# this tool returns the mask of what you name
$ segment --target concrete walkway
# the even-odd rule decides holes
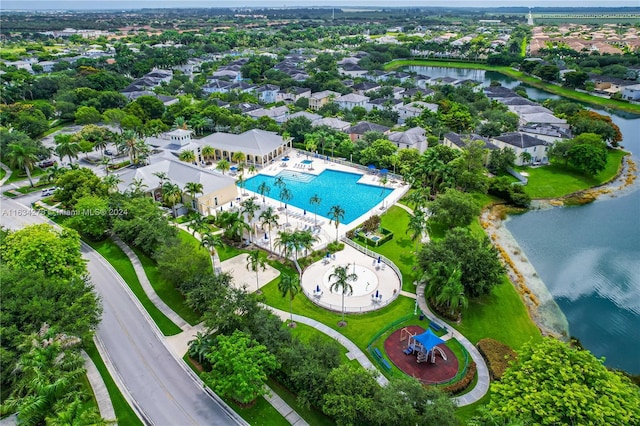
[[[353,342],[337,331],[313,319],[295,314],[293,314],[293,321],[308,325],[325,334],[331,337],[343,346],[348,349],[347,358],[350,360],[356,359],[366,370],[373,370],[379,373],[377,380],[381,386],[385,386],[388,384],[388,380],[384,375],[380,374],[376,367],[371,362],[367,356]],[[289,312],[284,311],[265,305],[284,321],[290,320],[291,315]]]
[[[277,394],[270,388],[266,386],[268,393],[264,397],[291,425],[298,426],[309,426],[309,424],[296,412]]]
[[[81,354],[85,362],[86,375],[95,396],[100,414],[102,418],[108,421],[115,421],[116,419],[115,411],[109,394],[103,379],[94,363],[86,352],[82,351]]]
[[[431,312],[426,303],[424,296],[425,285],[424,283],[417,286],[417,295],[418,305],[420,309],[431,321],[436,323],[449,331],[451,337],[456,338],[465,348],[471,356],[472,360],[476,363],[478,379],[476,385],[472,390],[465,394],[451,399],[459,406],[464,406],[469,405],[481,399],[488,392],[490,383],[490,378],[487,366],[483,358],[477,349],[469,340],[456,330],[451,327],[450,325],[439,319]]]
[[[12,173],[12,170],[7,166],[3,163],[0,163],[0,168],[4,169],[6,172],[5,176],[0,180],[0,186],[4,185],[7,180],[8,180]]]
[[[140,260],[132,249],[121,240],[116,235],[112,235],[112,239],[123,251],[127,255],[131,262],[142,287],[149,298],[156,307],[166,316],[179,327],[183,330],[190,328],[189,324],[177,314],[167,305],[162,300],[157,294],[151,285],[141,264]]]

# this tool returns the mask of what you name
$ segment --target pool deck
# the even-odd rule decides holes
[[[243,194],[238,194],[241,200],[251,196],[256,197],[256,202],[261,205],[261,210],[256,213],[254,222],[258,222],[258,218],[261,212],[269,206],[273,207],[279,217],[279,224],[277,229],[273,228],[273,233],[284,230],[309,229],[313,230],[317,240],[314,246],[314,250],[320,249],[336,239],[336,226],[325,217],[318,215],[317,224],[312,213],[288,204],[285,210],[281,202],[273,198],[265,197],[267,203],[263,204],[261,195],[246,189]],[[357,183],[381,186],[381,176],[320,158],[300,154],[295,150],[291,150],[287,154],[291,160],[285,162],[280,159],[262,169],[257,173],[273,177],[284,170],[289,170],[318,175],[325,170],[332,170],[359,174],[363,175]],[[338,238],[344,235],[347,231],[356,227],[374,214],[380,215],[399,200],[408,190],[409,186],[401,182],[390,179],[384,186],[393,190],[390,194],[366,213],[347,224],[340,224],[337,230]],[[252,241],[269,250],[269,234],[265,240],[265,231],[261,229],[260,224],[254,223],[254,227]],[[222,205],[223,210],[228,210],[233,208],[230,204]],[[312,164],[302,164],[303,160],[313,160]]]

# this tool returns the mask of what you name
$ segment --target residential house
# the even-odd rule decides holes
[[[415,97],[419,95],[423,98],[425,98],[434,94],[435,92],[434,90],[427,88],[421,88],[417,87],[419,88],[413,88],[407,89],[402,93],[402,97],[406,99],[410,99]]]
[[[403,104],[402,100],[391,98],[377,98],[377,99],[366,101],[365,108],[369,111],[376,109],[379,110],[384,110],[389,109],[393,111],[397,111]]]
[[[432,112],[437,112],[438,108],[437,104],[428,103],[419,101],[416,101],[405,105],[402,105],[397,108],[397,111],[399,115],[398,122],[400,124],[404,124],[407,119],[420,116],[425,110]]]
[[[350,127],[351,127],[351,123],[344,121],[334,117],[325,117],[327,118],[322,118],[312,121],[312,127],[326,126],[337,130],[344,131]]]
[[[206,93],[210,94],[213,93],[228,93],[232,84],[230,81],[223,80],[217,79],[209,79],[206,84],[202,86],[202,90]]]
[[[404,131],[392,132],[388,134],[388,138],[391,142],[395,143],[398,149],[415,149],[422,153],[426,150],[428,146],[426,133],[425,129],[419,127],[415,127]]]
[[[322,119],[322,116],[312,113],[305,111],[300,111],[293,114],[291,114],[287,117],[287,121],[299,117],[304,117],[306,118],[313,123],[314,121]]]
[[[201,146],[212,146],[215,150],[215,156],[214,160],[227,159],[229,162],[235,152],[241,152],[245,154],[247,158],[247,163],[262,167],[267,165],[280,155],[284,154],[291,146],[291,141],[283,139],[281,136],[274,132],[270,132],[258,129],[252,129],[241,134],[215,133],[197,140]]]
[[[551,144],[549,142],[522,132],[510,132],[491,139],[491,141],[500,148],[507,147],[513,149],[516,155],[515,165],[520,165],[529,164],[523,157],[525,153],[529,154],[531,159],[531,163],[548,163],[548,151]]]
[[[363,82],[356,84],[353,85],[352,88],[357,94],[361,95],[365,95],[367,93],[366,92],[378,90],[380,87],[380,85],[376,83],[367,81],[363,81]]]
[[[355,125],[344,130],[349,136],[352,142],[354,142],[361,139],[366,132],[372,131],[379,132],[384,134],[388,134],[391,128],[366,121],[363,121]]]
[[[309,108],[313,110],[318,110],[323,106],[328,103],[334,98],[338,97],[341,95],[340,93],[328,90],[312,93],[309,99]]]
[[[267,117],[271,118],[278,123],[282,123],[287,121],[289,114],[289,110],[287,106],[280,106],[267,109],[257,109],[247,112],[246,114],[251,117],[255,119],[262,117]]]
[[[451,132],[444,134],[442,144],[453,149],[462,150],[465,148],[468,143],[478,141],[484,142],[485,154],[483,160],[485,166],[489,165],[490,151],[499,149],[499,147],[488,139],[480,135],[476,134],[461,135],[461,134]]]
[[[570,129],[556,126],[549,124],[538,124],[535,123],[519,127],[518,131],[525,133],[548,142],[553,143],[558,140],[565,139],[569,139],[573,137]]]
[[[367,70],[362,68],[356,64],[345,64],[338,68],[338,70],[341,74],[349,76],[353,78],[366,76],[364,75],[367,74]]]
[[[640,99],[640,84],[632,84],[634,85],[629,85],[624,87],[622,93],[622,98],[631,101],[639,101]]]
[[[621,93],[624,89],[624,87],[634,85],[635,81],[621,79],[608,76],[594,74],[590,74],[590,80],[594,83],[595,87],[595,92],[610,95]]]
[[[277,99],[278,92],[280,91],[280,87],[270,84],[265,84],[267,85],[260,86],[255,89],[255,91],[258,95],[260,102],[267,104],[276,103]]]
[[[240,71],[239,70],[223,69],[219,69],[212,74],[211,78],[221,79],[221,78],[230,80],[231,81],[241,81],[242,79],[242,75]]]
[[[334,99],[334,100],[339,106],[342,109],[352,110],[353,108],[358,106],[364,108],[369,100],[369,97],[361,95],[354,93],[349,94],[340,96]]]
[[[311,90],[309,88],[297,87],[290,87],[288,88],[279,90],[276,97],[276,102],[294,103],[302,98],[310,98],[311,94]]]
[[[42,62],[38,62],[38,65],[42,66],[43,70],[43,72],[48,73],[52,72],[56,62],[52,61],[40,61]]]

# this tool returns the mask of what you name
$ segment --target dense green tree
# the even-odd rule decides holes
[[[490,154],[488,167],[491,172],[496,173],[506,171],[506,169],[515,165],[516,155],[513,149],[507,147],[503,147],[505,148],[492,150]]]
[[[46,276],[54,276],[69,279],[86,273],[85,263],[80,254],[80,239],[78,233],[74,230],[66,228],[58,230],[47,224],[29,226],[17,231],[11,232],[5,237],[0,246],[0,253],[3,263],[11,267],[31,271],[43,271]]]
[[[74,214],[69,220],[69,225],[80,233],[88,237],[93,240],[99,240],[104,236],[110,224],[109,209],[109,204],[107,199],[94,196],[86,196],[78,199],[74,209]]]
[[[392,162],[391,158],[397,153],[397,146],[391,141],[384,139],[380,139],[375,141],[369,146],[364,149],[360,152],[360,164],[367,165],[372,164],[381,169],[384,168],[392,168]]]
[[[257,398],[265,393],[265,385],[268,375],[277,368],[278,364],[275,356],[268,352],[267,348],[254,340],[247,334],[236,330],[231,336],[218,335],[214,346],[206,356],[212,367],[211,372],[203,373],[203,378],[206,384],[211,387],[213,391],[220,395],[231,398],[235,401],[244,404],[253,403]]]
[[[465,293],[471,297],[475,297],[489,293],[493,287],[501,282],[504,268],[499,259],[497,250],[486,236],[479,238],[473,236],[468,230],[461,228],[454,228],[446,233],[445,237],[441,240],[433,241],[423,246],[418,257],[419,266],[423,272],[429,271],[431,263],[440,262],[446,265],[460,263],[462,274],[461,281],[464,287]]]
[[[442,224],[448,228],[469,226],[472,220],[480,214],[480,209],[471,195],[449,188],[443,193],[439,194],[433,202],[429,204],[429,209],[432,214],[432,220]]]
[[[571,71],[564,74],[563,79],[564,79],[563,86],[573,88],[584,88],[585,83],[589,77],[588,73],[579,71]]]
[[[607,151],[605,147],[600,147],[589,144],[574,144],[568,151],[567,156],[569,163],[585,172],[587,174],[593,176],[606,168],[607,160]]]
[[[313,128],[310,120],[306,117],[302,116],[300,117],[296,117],[289,120],[283,126],[293,139],[294,142],[303,142],[305,139],[305,135],[312,133]]]
[[[327,378],[327,390],[322,399],[322,408],[325,413],[333,417],[338,425],[343,426],[356,425],[366,423],[367,419],[371,419],[375,409],[375,402],[374,397],[379,390],[379,386],[371,372],[349,363],[345,363],[331,371]]]
[[[164,244],[156,252],[155,257],[159,269],[165,280],[171,283],[175,286],[179,286],[181,283],[193,280],[196,276],[208,274],[211,271],[210,266],[210,260],[206,252],[199,247],[180,240],[171,244]]]
[[[519,352],[517,361],[507,369],[499,382],[493,382],[491,386],[492,398],[488,404],[484,419],[491,424],[536,424],[547,425],[570,424],[614,424],[635,425],[640,424],[640,395],[637,387],[621,374],[609,370],[588,351],[571,347],[567,344],[547,336],[540,341],[525,343]]]
[[[7,146],[8,150],[5,155],[8,162],[11,167],[17,169],[24,169],[31,187],[34,187],[31,172],[35,164],[38,159],[37,154],[38,150],[35,144],[31,140],[27,140],[20,143],[12,143]]]
[[[84,106],[80,106],[75,113],[75,120],[76,124],[92,124],[100,122],[102,120],[102,116],[96,108],[92,107]]]
[[[57,189],[55,193],[56,199],[60,201],[64,207],[73,207],[81,197],[89,196],[106,197],[108,193],[107,189],[101,179],[97,176],[89,168],[81,168],[74,170],[70,170],[59,177],[56,181]]]

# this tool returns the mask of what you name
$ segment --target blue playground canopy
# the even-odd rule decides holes
[[[434,347],[440,344],[446,342],[434,334],[431,329],[427,329],[427,331],[421,334],[414,337],[415,341],[421,344],[426,352],[430,351]]]

